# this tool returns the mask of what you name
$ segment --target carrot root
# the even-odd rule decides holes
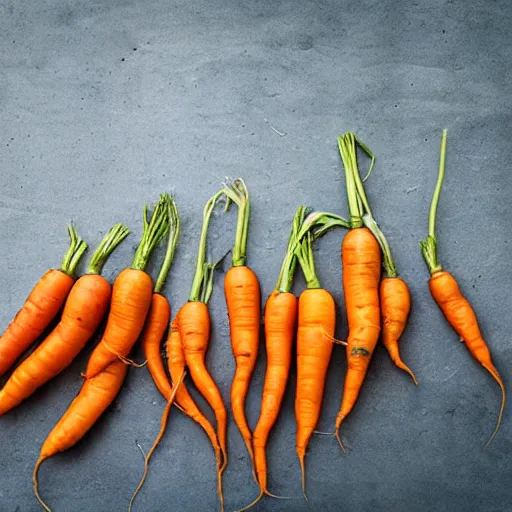
[[[346,451],[344,446],[341,440],[340,432],[340,428],[338,426],[335,430],[335,436],[343,453],[346,455]]]
[[[302,492],[305,500],[309,501],[306,494],[306,486],[305,465],[304,461],[305,457],[305,453],[301,452],[302,453],[298,453],[299,463],[300,463],[301,475]]]
[[[144,472],[142,477],[130,500],[128,508],[128,512],[131,512],[133,505],[135,499],[144,484],[148,474],[150,459],[164,435],[167,425],[170,411],[179,387],[183,380],[186,372],[183,372],[174,389],[167,403],[163,413],[159,432],[150,450],[145,457],[144,466]]]
[[[497,434],[499,429],[501,425],[503,415],[506,401],[506,393],[504,385],[500,375],[494,366],[487,365],[483,365],[485,369],[489,372],[496,381],[500,387],[502,394],[502,400],[500,410],[498,417],[497,423],[494,431],[486,445],[485,448],[488,448]]]
[[[51,512],[50,508],[44,501],[40,495],[38,487],[38,482],[37,478],[39,469],[42,463],[46,460],[47,456],[40,456],[36,463],[33,473],[32,481],[34,493],[40,505],[44,508],[46,512]]]
[[[415,376],[411,369],[404,363],[403,363],[401,359],[394,361],[395,365],[400,369],[404,371],[409,374],[409,375],[412,379],[415,385],[417,386],[419,385],[418,381]]]
[[[255,500],[245,507],[241,509],[237,510],[237,512],[244,512],[248,510],[257,504],[262,498],[266,492],[265,492],[262,490],[261,490],[259,495],[258,496]]]

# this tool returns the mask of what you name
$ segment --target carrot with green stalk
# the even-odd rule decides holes
[[[70,246],[63,259],[60,269],[49,269],[36,284],[25,301],[23,305],[0,338],[0,376],[6,373],[14,364],[17,360],[43,333],[60,311],[69,293],[75,282],[75,274],[76,268],[87,248],[87,244],[79,237],[74,227],[71,225],[67,227],[70,240]]]
[[[398,342],[405,328],[410,311],[411,301],[409,289],[405,281],[399,277],[389,244],[387,240],[374,218],[371,211],[362,180],[357,169],[357,158],[356,153],[358,145],[370,158],[372,162],[368,177],[375,161],[375,157],[366,144],[365,144],[353,134],[349,133],[345,136],[345,160],[352,169],[354,183],[360,203],[364,212],[362,219],[364,224],[373,234],[380,246],[383,258],[383,277],[380,284],[379,293],[382,322],[381,339],[393,362],[396,366],[409,374],[415,384],[418,384],[416,377],[407,365],[401,359]]]
[[[429,286],[431,294],[443,313],[447,320],[457,333],[475,359],[489,372],[499,385],[502,393],[502,399],[496,427],[488,442],[487,447],[492,442],[498,431],[502,420],[506,399],[505,387],[502,379],[492,360],[490,351],[481,333],[476,315],[468,300],[464,297],[455,278],[440,265],[438,257],[436,229],[436,214],[445,171],[446,149],[447,130],[443,130],[442,135],[439,168],[437,180],[430,208],[428,237],[420,243],[422,254],[430,273]]]
[[[260,312],[261,296],[259,282],[257,276],[246,264],[246,253],[250,208],[249,194],[243,179],[237,179],[233,182],[225,184],[224,192],[229,200],[234,202],[238,208],[238,217],[235,242],[232,255],[232,266],[225,275],[224,286],[230,329],[231,344],[236,363],[236,368],[231,389],[231,401],[233,416],[248,450],[253,468],[254,460],[252,441],[252,434],[245,415],[245,401],[257,358],[259,342]]]

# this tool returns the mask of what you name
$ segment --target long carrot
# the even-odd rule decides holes
[[[211,406],[215,414],[217,425],[217,436],[222,454],[223,462],[219,470],[221,476],[227,465],[227,412],[220,391],[206,367],[205,358],[210,336],[210,317],[207,305],[213,290],[213,278],[217,263],[212,264],[206,262],[206,249],[207,235],[210,219],[218,199],[223,193],[223,189],[209,199],[204,208],[202,229],[200,239],[196,268],[189,300],[180,310],[178,317],[178,327],[183,346],[186,363],[193,381],[198,390]],[[223,508],[223,501],[221,497],[221,505]]]
[[[437,240],[435,232],[436,212],[445,172],[446,146],[447,130],[443,130],[442,136],[438,176],[430,209],[429,220],[429,230],[427,238],[420,243],[423,256],[430,273],[429,286],[432,296],[449,322],[476,360],[489,372],[499,385],[502,393],[502,399],[496,427],[489,440],[487,446],[492,442],[500,427],[506,402],[506,393],[503,381],[491,358],[490,351],[481,333],[476,315],[471,305],[463,295],[454,277],[448,272],[443,269],[438,260],[437,245]]]
[[[114,362],[98,375],[93,378],[85,380],[79,393],[70,405],[65,413],[47,437],[43,444],[33,472],[33,486],[36,497],[46,511],[51,512],[51,510],[41,497],[39,493],[37,477],[40,466],[46,459],[75,445],[92,427],[118,394],[124,381],[128,368],[121,360]]]
[[[131,267],[123,270],[116,278],[113,287],[111,304],[105,331],[102,338],[93,351],[89,359],[84,377],[89,378],[93,377],[107,367],[110,363],[119,358],[127,364],[131,363],[127,357],[141,333],[151,304],[153,287],[151,277],[144,271],[153,250],[161,241],[169,229],[169,221],[167,204],[170,197],[166,194],[162,194],[149,223],[147,219],[147,207],[144,208],[143,220],[144,224],[142,238],[134,257]]]
[[[379,284],[381,271],[381,258],[379,244],[370,231],[364,227],[362,218],[364,211],[357,189],[354,175],[358,174],[355,137],[351,132],[337,139],[345,170],[347,194],[352,228],[344,237],[342,247],[343,282],[348,324],[347,357],[348,365],[341,405],[336,419],[335,430],[336,436],[342,448],[339,430],[343,421],[352,409],[357,399],[380,334]]]
[[[180,220],[174,199],[170,198],[167,206],[170,223],[169,239],[166,254],[154,287],[149,313],[144,328],[141,339],[141,344],[149,371],[156,386],[168,402],[172,393],[171,385],[165,371],[161,353],[161,343],[165,333],[169,326],[171,315],[171,308],[168,300],[161,292],[172,263],[180,229]]]
[[[215,453],[218,482],[218,492],[222,507],[223,506],[222,477],[220,471],[222,464],[222,456],[219,444],[215,430],[206,417],[202,414],[197,405],[189,393],[183,382],[177,391],[175,402],[182,410],[186,414],[200,425],[206,433],[211,443]],[[178,323],[179,311],[174,320],[172,321],[169,335],[166,346],[169,372],[173,383],[176,383],[185,370],[185,357],[181,338],[178,327]]]
[[[335,302],[331,294],[326,290],[321,288],[315,269],[312,247],[313,234],[309,231],[298,248],[297,255],[306,280],[307,289],[300,294],[298,306],[297,354],[297,379],[295,405],[295,413],[297,425],[296,442],[296,450],[300,463],[302,478],[302,490],[306,500],[305,471],[304,462],[307,446],[319,420],[327,372],[333,348],[332,342],[335,330],[336,312]]]
[[[61,268],[48,270],[38,282],[30,293],[23,305],[0,338],[0,376],[9,370],[15,362],[41,335],[61,309],[75,281],[75,270],[80,260],[87,248],[87,244],[79,237],[74,227],[70,224],[68,231],[71,242],[70,246],[63,259]]]
[[[245,415],[245,401],[256,362],[258,353],[261,307],[261,298],[259,282],[257,276],[246,264],[246,251],[249,219],[250,213],[250,203],[248,191],[242,179],[238,179],[231,183],[225,185],[225,192],[228,198],[238,205],[238,220],[232,260],[233,265],[226,274],[224,282],[224,288],[230,327],[231,346],[236,363],[236,368],[231,389],[231,405],[234,419],[244,441],[250,456],[254,474],[254,458],[252,444],[252,434]]]
[[[12,409],[28,397],[37,389],[63,371],[80,352],[96,331],[105,314],[109,304],[111,293],[111,286],[107,279],[100,275],[103,266],[110,255],[129,233],[128,229],[121,224],[116,224],[105,237],[93,255],[87,273],[76,281],[66,301],[60,322],[34,352],[18,366],[0,392],[0,416]]]
[[[264,494],[274,496],[267,490],[267,470],[266,447],[270,432],[278,417],[285,391],[290,369],[292,348],[296,330],[298,302],[296,296],[290,292],[297,262],[295,253],[299,232],[307,212],[305,206],[300,206],[295,214],[289,239],[286,254],[282,264],[276,288],[268,298],[265,306],[264,321],[267,364],[259,418],[253,434],[254,465],[260,489],[260,493],[254,501],[242,510],[247,510],[260,501]]]

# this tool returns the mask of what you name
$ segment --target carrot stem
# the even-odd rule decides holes
[[[320,282],[316,274],[315,267],[313,249],[312,245],[313,237],[311,231],[308,231],[297,248],[296,253],[299,262],[306,281],[306,285],[308,289],[316,289],[320,288]]]
[[[121,223],[116,223],[105,236],[91,257],[88,267],[87,273],[90,274],[97,275],[101,274],[104,264],[112,253],[121,242],[127,237],[130,232],[128,228]]]
[[[154,209],[150,222],[148,223],[147,205],[144,206],[143,215],[143,234],[139,245],[135,253],[131,268],[138,270],[144,270],[147,265],[150,256],[155,247],[160,243],[167,233],[169,229],[169,222],[168,211],[166,206],[169,196],[163,193],[160,198]]]
[[[201,301],[201,297],[204,296],[203,289],[205,281],[205,275],[208,271],[208,267],[206,263],[206,249],[208,228],[213,211],[220,196],[224,194],[224,190],[222,189],[208,199],[203,211],[203,221],[199,244],[199,246],[195,272],[189,299],[190,302],[196,302]]]
[[[385,277],[397,277],[398,274],[396,268],[391,252],[389,244],[386,238],[375,220],[371,214],[368,213],[363,216],[363,223],[373,234],[379,244],[383,254],[383,264]]]
[[[169,238],[166,253],[154,287],[154,292],[159,294],[164,285],[172,263],[180,231],[180,220],[176,204],[173,197],[167,196],[166,204],[169,220]]]
[[[250,212],[250,203],[248,191],[243,179],[239,178],[231,182],[225,183],[224,192],[228,200],[232,201],[238,206],[238,215],[236,232],[232,258],[232,264],[234,267],[239,266],[245,266],[246,260],[246,254],[248,231]]]
[[[424,259],[431,274],[442,270],[442,266],[439,264],[437,250],[437,241],[435,233],[437,208],[444,178],[445,171],[447,132],[445,128],[442,133],[440,155],[438,175],[430,207],[429,218],[428,235],[426,239],[420,242],[421,251]]]
[[[63,258],[60,270],[69,276],[73,278],[75,274],[77,266],[83,255],[87,249],[87,243],[81,239],[73,225],[72,224],[68,226],[68,232],[70,239],[70,246]]]

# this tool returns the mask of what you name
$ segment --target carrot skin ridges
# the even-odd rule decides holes
[[[343,283],[348,325],[347,356],[348,365],[345,382],[341,407],[336,419],[336,430],[338,430],[344,418],[350,413],[357,399],[380,334],[379,284],[381,268],[381,258],[379,245],[370,231],[366,228],[351,229],[345,236],[342,245]]]
[[[161,343],[168,328],[171,315],[171,308],[168,299],[159,293],[154,293],[151,300],[151,304],[142,335],[141,340],[141,344],[148,369],[157,388],[165,399],[169,400],[172,392],[172,388],[166,373],[161,353]]]
[[[59,452],[65,451],[74,445],[86,434],[116,397],[120,390],[127,374],[128,367],[121,361],[115,361],[96,377],[85,380],[78,395],[72,402],[63,416],[50,433],[42,446],[40,457],[47,458]]]
[[[264,320],[266,344],[267,364],[259,419],[253,434],[254,459],[256,472],[261,491],[267,493],[267,468],[265,448],[269,434],[278,416],[286,387],[289,374],[293,341],[295,337],[297,318],[297,298],[291,293],[274,291],[268,298],[265,308]]]
[[[248,425],[245,413],[245,402],[251,379],[257,359],[259,340],[260,312],[260,287],[257,277],[252,270],[244,266],[230,267],[225,277],[224,286],[230,325],[230,333],[232,348],[236,363],[236,368],[231,389],[231,403],[234,420],[240,431],[250,455],[253,461],[252,434]]]
[[[297,425],[296,442],[296,451],[300,460],[304,459],[306,449],[312,434],[316,427],[320,416],[326,377],[334,345],[332,341],[335,331],[336,311],[334,299],[329,292],[323,289],[307,289],[300,295],[298,305],[297,356],[297,381],[295,405],[295,412]]]
[[[63,306],[65,300],[74,283],[74,279],[60,270],[52,269],[45,273],[32,290],[23,305],[0,338],[0,376],[4,374],[27,349],[32,345],[48,326]]]
[[[85,374],[86,379],[93,377],[103,370],[111,363],[117,359],[126,358],[140,335],[144,325],[146,317],[150,307],[153,293],[151,277],[145,271],[128,268],[123,270],[116,279],[113,286],[111,305],[106,327],[103,337],[90,356]]]
[[[405,328],[411,306],[410,291],[405,281],[398,277],[386,277],[381,281],[380,288],[380,300],[382,320],[382,332],[381,339],[389,354],[391,359],[396,366],[408,373],[416,384],[418,383],[413,373],[407,365],[401,359],[399,348],[399,340]]]
[[[78,279],[68,295],[61,318],[58,324],[37,349],[18,366],[0,392],[0,416],[13,408],[29,396],[38,388],[53,378],[71,364],[72,360],[77,356],[96,331],[100,324],[108,308],[111,295],[111,286],[105,278],[99,275],[84,275]]]
[[[189,301],[181,308],[178,317],[178,326],[183,345],[186,363],[193,381],[199,392],[208,402],[214,411],[217,422],[217,435],[223,458],[223,468],[227,463],[227,412],[218,388],[206,367],[205,359],[210,333],[210,317],[207,305],[203,302]]]

